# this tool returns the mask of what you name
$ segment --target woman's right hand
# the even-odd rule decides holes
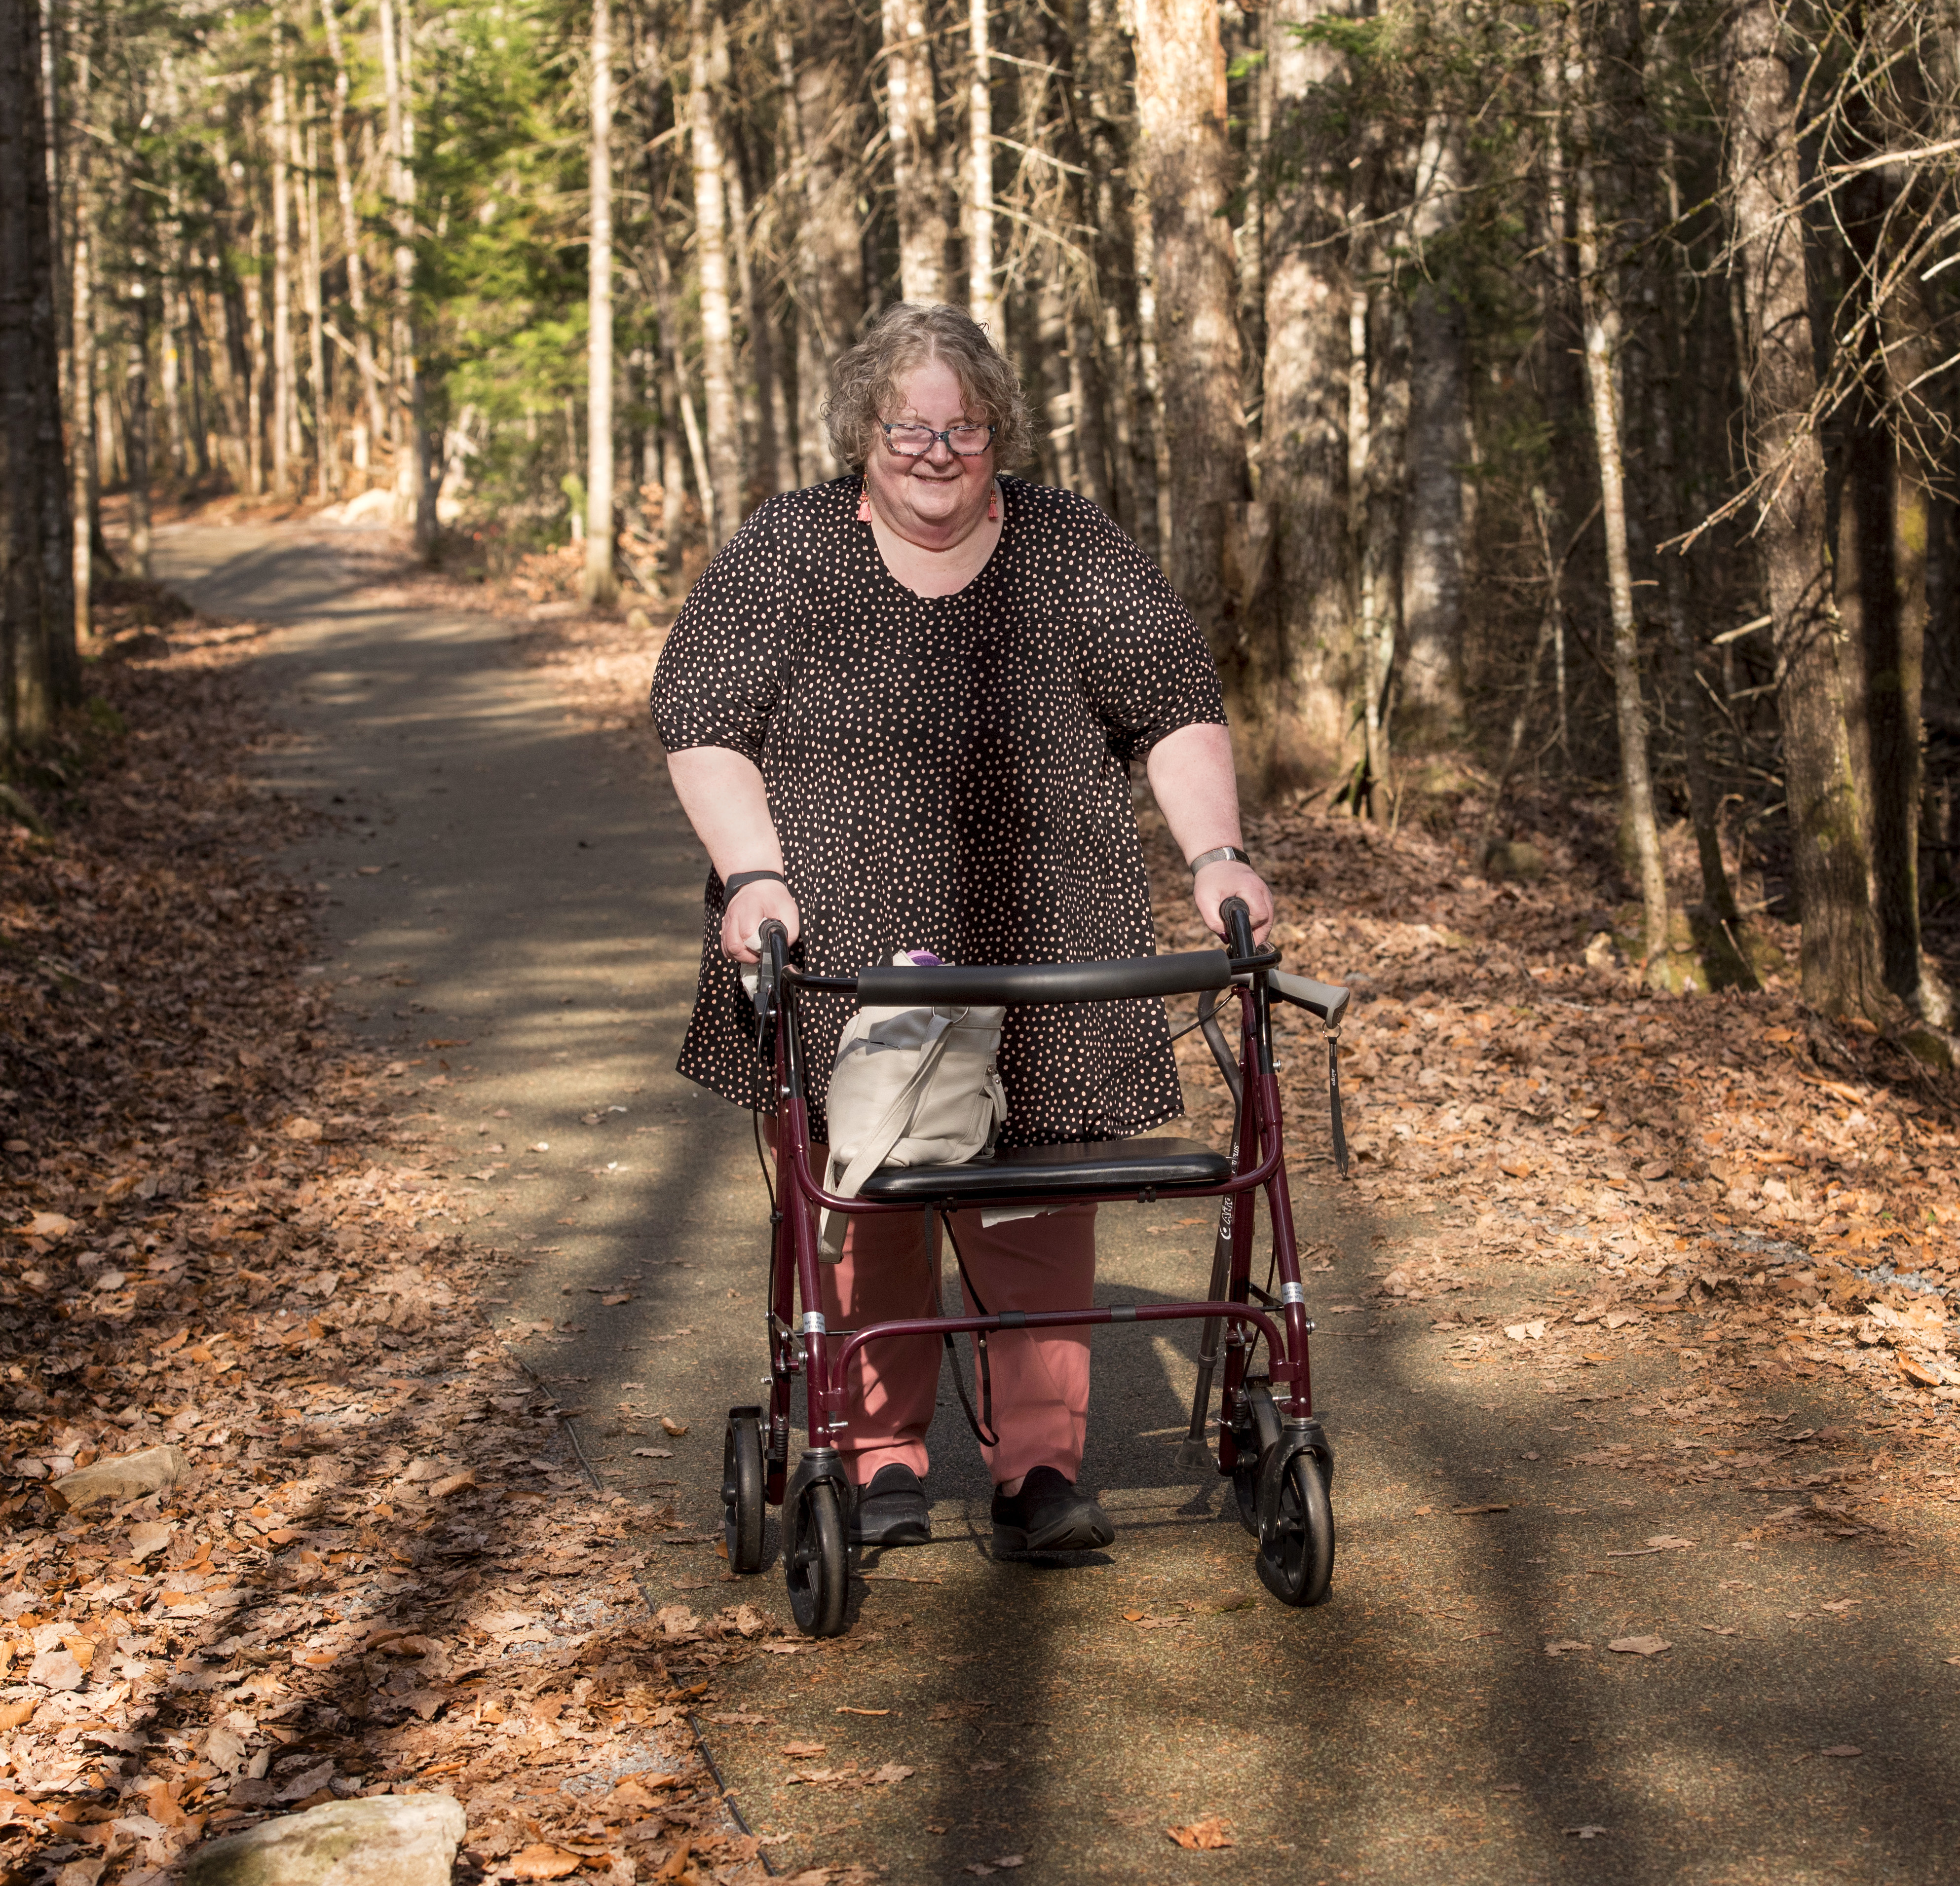
[[[794,943],[800,933],[800,918],[796,902],[787,885],[775,879],[762,879],[745,886],[725,907],[720,944],[724,955],[743,965],[759,962],[760,924],[772,918],[784,924],[789,943]]]

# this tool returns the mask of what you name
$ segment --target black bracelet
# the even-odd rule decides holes
[[[787,884],[788,881],[782,873],[774,870],[764,869],[739,873],[726,879],[724,883],[724,901],[725,907],[743,889],[756,882],[773,880]]]
[[[1204,852],[1188,861],[1188,868],[1194,876],[1207,865],[1221,861],[1234,861],[1251,867],[1251,860],[1246,851],[1235,846],[1221,845]]]

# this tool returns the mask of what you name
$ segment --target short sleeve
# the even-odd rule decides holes
[[[1078,525],[1091,539],[1087,566],[1093,589],[1087,636],[1078,657],[1082,682],[1119,759],[1127,764],[1144,756],[1160,739],[1189,724],[1227,723],[1221,689],[1212,654],[1191,613],[1152,559],[1096,506],[1080,500],[1085,519]]]
[[[759,766],[769,720],[782,693],[790,581],[775,513],[780,500],[761,506],[713,559],[690,591],[658,660],[651,686],[651,710],[663,744],[669,752],[713,746],[740,752]]]

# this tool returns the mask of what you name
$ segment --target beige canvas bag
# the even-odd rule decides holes
[[[827,1092],[829,1150],[824,1188],[838,1196],[854,1197],[879,1166],[962,1163],[991,1148],[1007,1115],[1007,1098],[996,1065],[1004,1011],[1003,1007],[872,1007],[854,1013],[845,1028]],[[843,1214],[826,1211],[819,1220],[819,1253],[827,1262],[840,1258],[845,1226]],[[899,955],[894,964],[906,967],[912,959]]]

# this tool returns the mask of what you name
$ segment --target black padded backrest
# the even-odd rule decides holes
[[[1092,963],[871,968],[860,972],[857,981],[858,1001],[863,1006],[937,1007],[952,1003],[1016,1003],[1102,1001],[1198,992],[1227,988],[1232,980],[1231,958],[1222,949]]]

